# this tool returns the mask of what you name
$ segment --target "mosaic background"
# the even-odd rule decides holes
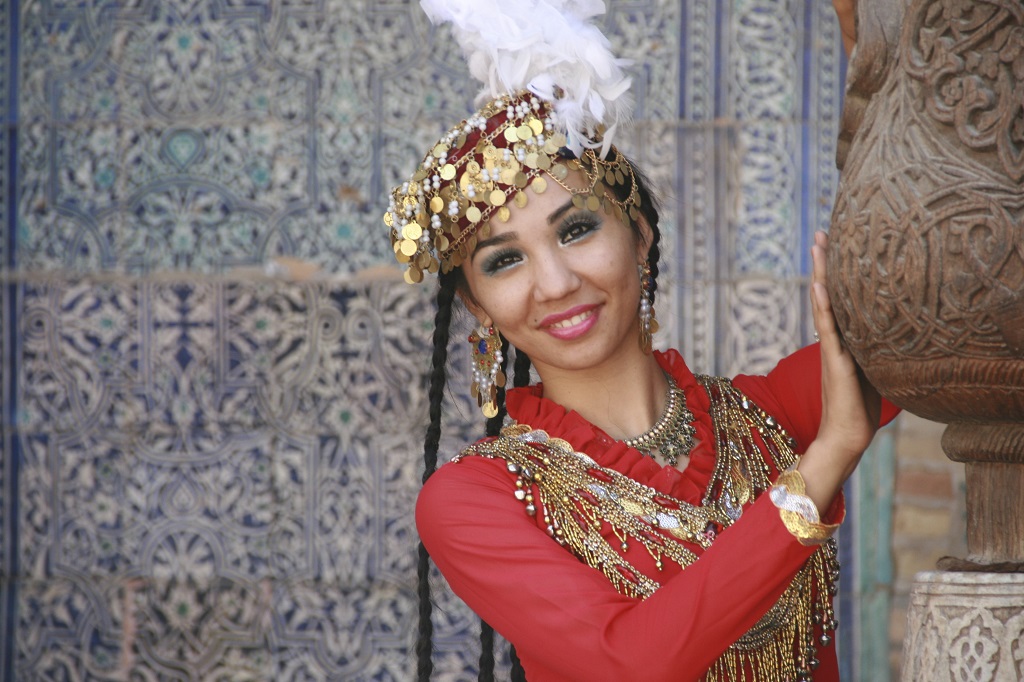
[[[401,0],[227,0],[123,1],[6,0],[0,13],[0,92],[3,120],[0,190],[0,389],[3,401],[0,475],[0,677],[4,680],[408,680],[413,671],[415,540],[411,511],[421,473],[419,457],[432,312],[428,288],[399,284],[380,221],[386,189],[399,181],[448,124],[467,115],[475,89],[442,30],[432,29],[416,5]],[[843,61],[830,4],[817,0],[614,0],[603,23],[618,53],[635,60],[636,127],[620,145],[650,174],[665,198],[660,344],[681,347],[697,372],[763,372],[809,338],[806,289],[810,235],[828,223],[836,175],[833,144],[841,100]],[[477,622],[437,579],[437,680],[475,679]],[[865,578],[844,583],[843,665],[852,673],[867,665],[853,654],[859,631],[872,629],[859,607]],[[478,431],[467,398],[455,391],[447,407],[447,453]],[[855,534],[846,531],[847,576],[857,572]],[[467,361],[458,347],[453,374]]]

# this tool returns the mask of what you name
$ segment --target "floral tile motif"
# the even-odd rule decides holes
[[[131,661],[130,648],[125,646],[125,630],[130,628],[132,608],[126,583],[80,576],[40,580],[18,579],[16,587],[17,603],[14,609],[16,616],[13,641],[13,656],[8,659],[14,679],[70,679],[113,680],[125,678],[122,666]],[[6,594],[14,587],[10,578],[0,578]]]
[[[117,680],[132,672],[157,679],[218,680],[295,680],[326,679],[403,681],[414,678],[415,658],[408,654],[413,647],[416,606],[415,594],[408,587],[386,583],[372,587],[343,587],[328,581],[277,582],[231,580],[191,572],[171,573],[159,577],[122,579],[70,578],[18,581],[18,623],[14,664],[16,679],[83,677],[98,680]],[[480,621],[446,589],[438,575],[435,676],[440,682],[475,679]],[[500,637],[495,651],[500,670],[508,670],[507,645]]]
[[[274,679],[270,669],[272,655],[266,646],[271,626],[271,596],[269,583],[210,578],[185,572],[170,577],[140,580],[131,594],[135,632],[131,643],[136,660],[132,663],[159,676],[167,676],[184,669],[190,680]]]
[[[333,566],[354,567],[345,543],[331,533],[376,530],[376,515],[410,517],[424,423],[424,338],[429,319],[420,291],[400,283],[377,283],[356,288],[198,280],[155,283],[137,279],[115,284],[72,281],[23,286],[19,429],[24,433],[22,462],[23,566],[33,574],[42,569],[121,573],[154,560],[152,550],[166,539],[176,551],[209,543],[177,538],[181,528],[225,534],[206,552],[221,569],[243,576],[336,577]],[[405,543],[415,537],[410,524],[389,527]],[[240,544],[232,550],[221,543],[225,538]],[[35,510],[30,500],[53,504]],[[374,486],[390,485],[390,497]]]
[[[50,576],[84,575],[137,576],[140,570],[155,575],[185,571],[256,578],[270,575],[270,541],[275,525],[297,513],[299,522],[305,521],[303,514],[280,503],[272,481],[272,462],[278,455],[258,446],[226,448],[217,458],[199,463],[158,459],[129,449],[98,434],[72,439],[22,436],[19,488],[20,503],[19,532],[21,574],[40,579]]]
[[[194,574],[167,578],[96,579],[62,578],[43,581],[26,580],[18,583],[19,623],[14,669],[17,679],[73,679],[117,680],[146,670],[146,676],[192,680],[272,680],[271,653],[267,648],[270,595],[264,584],[225,580],[211,580]]]
[[[426,340],[432,321],[428,291],[395,282],[382,282],[354,287],[319,284],[286,284],[269,280],[233,281],[200,277],[174,280],[54,280],[19,287],[19,329],[21,341],[17,426],[25,429],[46,428],[66,435],[100,427],[131,440],[134,448],[173,453],[176,459],[200,459],[238,436],[238,431],[272,426],[286,430],[318,430],[341,434],[405,430],[423,415]]]
[[[26,581],[94,576],[101,580],[150,580],[135,601],[139,629],[131,664],[157,670],[176,657],[188,661],[198,680],[220,675],[208,660],[248,660],[243,649],[264,646],[263,633],[239,635],[220,616],[225,585],[243,594],[312,579],[363,593],[376,610],[390,599],[387,585],[407,585],[415,570],[415,533],[412,510],[422,470],[422,434],[425,423],[425,340],[433,313],[421,290],[395,282],[337,285],[193,277],[186,279],[53,279],[17,286],[20,328],[18,416],[12,428],[19,446],[18,512],[19,574]],[[409,631],[383,625],[390,653],[372,662],[386,669],[405,662]],[[292,644],[267,649],[296,669],[336,670],[342,664],[312,661]],[[105,604],[88,579],[75,587],[90,604]],[[61,663],[69,667],[93,665],[81,657]],[[451,433],[470,432],[468,426],[452,424]],[[463,343],[455,341],[452,352],[464,354]],[[163,612],[178,603],[179,616]],[[352,640],[358,652],[368,644]]]
[[[125,5],[73,6],[27,5],[22,15],[20,148],[31,150],[20,167],[21,226],[17,243],[17,266],[22,269],[120,270],[141,274],[168,269],[223,272],[236,265],[261,263],[278,254],[304,258],[332,272],[352,272],[391,261],[380,220],[384,190],[406,176],[409,165],[439,133],[438,124],[465,116],[475,88],[445,30],[433,30],[415,3],[384,4],[350,0],[304,4],[250,3],[229,8],[211,0],[179,4],[146,0]],[[638,116],[642,120],[671,120],[675,117],[676,27],[674,3],[652,0],[645,3],[613,3],[605,23],[623,56],[643,61]]]
[[[408,653],[411,648],[416,609],[415,596],[410,590],[385,584],[370,590],[360,587],[341,587],[337,583],[316,581],[281,585],[274,595],[276,679],[369,679],[406,680],[414,677],[415,661]]]

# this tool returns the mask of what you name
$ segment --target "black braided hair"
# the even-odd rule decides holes
[[[659,271],[660,250],[659,205],[658,198],[650,191],[650,179],[627,157],[615,148],[612,162],[620,158],[628,163],[632,170],[636,189],[640,199],[640,214],[651,230],[651,242],[648,254],[648,261],[651,271],[651,284],[650,297],[653,305],[657,286],[657,278]],[[618,200],[625,201],[629,198],[632,188],[625,184],[610,185],[610,190]],[[641,228],[638,222],[627,215],[628,225],[634,232],[637,237],[641,237]]]
[[[480,643],[481,647],[479,666],[478,682],[494,682],[495,663],[494,652],[494,629],[481,619]]]
[[[431,619],[432,606],[430,594],[429,579],[430,566],[428,552],[421,541],[418,546],[418,560],[417,565],[418,587],[418,637],[416,645],[417,665],[417,679],[421,682],[429,682],[433,670],[432,657],[432,643],[433,627]]]
[[[660,217],[659,210],[659,201],[650,189],[650,179],[636,165],[627,159],[633,169],[637,190],[641,200],[640,213],[651,229],[652,237],[648,255],[648,261],[651,272],[651,281],[650,298],[653,306],[657,289],[657,279],[659,272],[660,248],[661,234],[659,224]],[[638,225],[630,225],[635,230],[640,230]]]
[[[531,363],[529,358],[526,353],[516,348],[515,357],[513,383],[514,387],[521,387],[528,386],[531,378],[530,373]]]
[[[522,664],[514,647],[512,647],[510,651],[511,664],[511,682],[527,682],[525,673]]]
[[[449,275],[440,275],[436,301],[437,307],[433,337],[433,351],[428,395],[429,399],[429,423],[424,442],[424,464],[423,483],[436,471],[441,429],[442,404],[446,380],[446,366],[453,304],[458,279]],[[419,610],[418,615],[418,637],[416,646],[417,662],[417,679],[421,682],[428,682],[432,673],[432,643],[433,627],[431,619],[432,604],[430,596],[429,577],[430,568],[428,552],[421,541],[418,550],[418,562],[417,566]]]

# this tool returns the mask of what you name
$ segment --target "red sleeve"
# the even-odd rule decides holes
[[[590,568],[556,543],[525,514],[503,462],[468,456],[463,461],[440,468],[425,485],[417,502],[417,525],[425,546],[457,595],[517,648],[530,674],[530,664],[544,671],[543,679],[643,679],[648,681],[696,679],[741,635],[748,631],[775,602],[814,549],[801,546],[786,529],[767,495],[762,496],[692,565],[673,577],[646,601],[620,595],[597,569]]]
[[[796,452],[803,452],[817,435],[821,416],[821,366],[818,343],[803,348],[781,360],[775,368],[765,376],[739,375],[733,381],[733,385],[751,399],[769,414],[773,415],[786,430],[797,442]],[[900,412],[899,408],[883,399],[880,426],[887,424]]]

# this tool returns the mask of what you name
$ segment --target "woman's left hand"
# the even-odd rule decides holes
[[[856,8],[857,0],[833,0],[833,5],[840,25],[844,47],[847,57],[851,55],[856,42]]]
[[[853,471],[877,430],[881,414],[881,397],[866,379],[843,342],[837,327],[826,286],[826,250],[829,237],[823,232],[817,232],[812,250],[813,267],[811,299],[815,327],[820,339],[822,398],[821,422],[817,436],[802,457],[799,468],[806,481],[808,495],[823,512],[838,490]]]
[[[852,355],[844,344],[837,326],[826,284],[827,267],[826,254],[828,235],[820,231],[815,234],[815,244],[812,248],[813,271],[812,278],[812,310],[816,330],[819,337],[822,368],[822,415],[818,438],[842,448],[862,452],[869,445],[878,427],[881,411],[881,399],[876,389],[867,381]]]

